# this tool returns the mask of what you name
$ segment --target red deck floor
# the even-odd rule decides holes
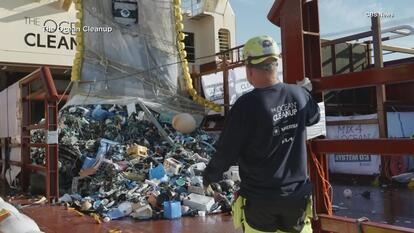
[[[108,232],[112,229],[120,229],[124,233],[132,232],[135,233],[195,233],[240,233],[243,232],[234,230],[232,220],[230,215],[222,214],[203,217],[186,217],[174,220],[137,221],[129,218],[122,220],[116,220],[106,223],[97,224],[94,219],[88,216],[80,216],[71,211],[65,210],[65,208],[60,206],[44,206],[42,207],[28,207],[23,209],[23,212],[35,220],[41,229],[43,231],[47,233],[57,233],[72,232],[81,233],[85,232],[89,233]]]

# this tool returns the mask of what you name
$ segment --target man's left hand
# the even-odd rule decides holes
[[[304,88],[310,92],[312,91],[313,87],[311,81],[310,82],[309,78],[305,77],[303,80],[295,82],[298,83],[296,84]]]

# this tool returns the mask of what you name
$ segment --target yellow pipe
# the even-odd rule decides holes
[[[82,28],[83,20],[83,16],[82,1],[80,0],[76,0],[74,1],[75,5],[75,8],[77,11],[76,15],[77,21],[74,26],[78,29],[76,33],[76,41],[77,43],[76,52],[72,68],[71,76],[71,80],[74,81],[79,81],[80,79],[81,69],[83,54],[84,49],[83,48],[83,39],[84,37]]]
[[[185,36],[183,32],[184,26],[182,22],[183,17],[181,13],[181,0],[174,0],[174,10],[176,22],[175,26],[177,35],[177,48],[179,52],[179,56],[182,62],[181,64],[182,66],[183,76],[186,86],[188,92],[194,101],[198,104],[202,105],[207,108],[211,109],[217,112],[221,112],[221,106],[211,101],[205,99],[198,95],[196,90],[194,89],[190,73],[189,71],[188,62],[186,58],[188,53],[184,50],[185,46],[184,42]]]

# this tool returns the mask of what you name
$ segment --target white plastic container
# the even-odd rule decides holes
[[[192,193],[183,200],[183,204],[190,207],[190,208],[195,209],[201,211],[209,211],[215,202],[213,197],[210,197]]]
[[[205,194],[204,189],[203,187],[195,186],[189,186],[188,188],[188,192],[198,194],[203,195]]]
[[[183,166],[183,164],[177,160],[173,158],[169,158],[164,161],[164,167],[167,174],[171,176],[174,175],[178,175],[180,173]]]
[[[235,182],[240,182],[241,180],[239,174],[239,167],[237,166],[231,166],[229,170],[224,173],[223,174],[224,178],[226,179],[230,179],[234,181]]]

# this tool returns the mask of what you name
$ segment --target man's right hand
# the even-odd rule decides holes
[[[206,196],[210,196],[214,198],[216,202],[219,202],[223,200],[224,198],[225,200],[225,196],[223,195],[219,192],[213,189],[212,185],[207,185],[209,186],[204,186],[204,192]]]
[[[204,186],[204,192],[206,196],[213,196],[215,192],[214,191],[211,186],[212,185],[206,185],[208,186]]]

